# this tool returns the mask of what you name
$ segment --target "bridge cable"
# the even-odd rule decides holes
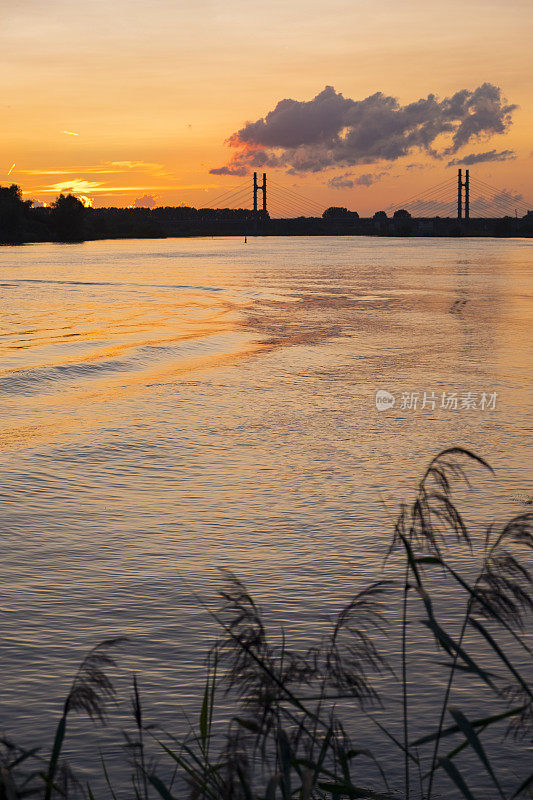
[[[223,208],[232,208],[239,202],[243,202],[245,198],[249,198],[249,194],[248,187],[236,191],[229,195],[218,200],[217,206],[209,205],[210,206],[204,205],[197,210],[219,210]]]
[[[320,209],[320,213],[322,214],[323,208],[322,204],[302,194],[280,184],[270,179],[269,183],[287,195],[287,199],[291,199],[295,202],[303,203],[309,207]]]
[[[211,199],[197,209],[210,207],[214,208],[215,206],[209,204],[217,203],[223,200],[227,195],[231,195],[241,190],[246,187],[249,191],[249,183],[247,182],[235,187],[235,186],[218,195]]]
[[[293,217],[299,215],[295,211],[294,205],[294,201],[284,193],[280,191],[276,188],[271,187],[270,191],[270,195],[273,199],[274,204],[283,205],[286,212],[290,212]]]
[[[456,180],[448,177],[447,179],[424,190],[413,195],[412,195],[401,203],[390,203],[385,209],[385,211],[400,208],[411,203],[415,200],[420,199],[427,195],[431,195],[435,191],[439,190],[449,184],[451,186]]]

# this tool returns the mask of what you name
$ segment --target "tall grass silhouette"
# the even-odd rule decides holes
[[[138,682],[134,676],[132,702],[136,737],[126,739],[135,769],[126,798],[175,800],[309,800],[350,798],[423,800],[533,797],[533,773],[528,774],[525,759],[521,778],[499,773],[498,752],[502,738],[521,755],[529,753],[533,723],[533,693],[521,662],[532,657],[524,626],[533,607],[530,567],[533,550],[533,513],[522,513],[485,531],[481,545],[460,511],[453,492],[469,489],[472,471],[493,472],[485,460],[461,447],[441,451],[428,465],[411,504],[401,507],[384,563],[394,560],[401,581],[378,580],[359,592],[339,612],[329,633],[304,652],[290,648],[283,631],[272,636],[261,610],[243,582],[229,570],[222,570],[218,608],[206,610],[216,620],[220,633],[207,659],[205,687],[197,722],[178,734],[157,731],[146,723]],[[63,707],[50,756],[44,759],[37,749],[26,751],[3,739],[0,798],[83,796],[98,800],[92,787],[76,784],[73,766],[58,779],[68,716],[76,710],[104,722],[105,703],[115,691],[105,669],[115,665],[109,651],[119,643],[113,639],[94,648],[80,666]],[[433,666],[442,673],[429,713],[422,720],[412,701],[410,674],[418,654],[409,644],[415,631],[425,631],[425,644],[434,648]],[[481,715],[451,703],[458,680],[471,681],[476,693],[492,699],[493,713]],[[455,589],[463,607],[451,629],[441,595],[434,585],[444,579]],[[389,680],[401,691],[398,718],[380,713],[388,705],[382,690]],[[491,794],[477,795],[465,768],[465,755],[483,774]],[[397,634],[400,642],[398,663],[384,656],[383,638]],[[460,547],[472,555],[470,569],[459,571],[453,554]],[[377,755],[357,730],[363,726],[381,740]],[[216,723],[218,702],[234,709],[224,724]],[[388,750],[403,762],[402,778],[382,754]],[[103,758],[108,793],[97,797],[116,797]]]

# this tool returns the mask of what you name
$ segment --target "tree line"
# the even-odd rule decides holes
[[[501,219],[472,220],[466,225],[450,218],[414,219],[406,209],[397,210],[390,218],[385,211],[377,211],[372,217],[364,218],[344,207],[331,206],[324,211],[321,217],[299,217],[292,219],[271,219],[267,212],[226,208],[196,208],[187,206],[148,208],[88,208],[73,194],[60,194],[49,207],[34,206],[32,200],[24,200],[19,186],[13,184],[7,187],[0,186],[0,244],[19,244],[35,242],[81,242],[86,240],[124,238],[156,238],[209,235],[302,235],[445,236],[469,235],[490,236],[533,236],[533,212],[520,219],[508,217]]]

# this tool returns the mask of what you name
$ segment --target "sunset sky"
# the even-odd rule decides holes
[[[533,115],[532,66],[533,16],[531,0],[445,0],[383,0],[379,3],[368,0],[271,0],[263,4],[232,0],[150,0],[92,0],[91,4],[72,0],[0,0],[1,88],[0,184],[19,183],[27,197],[49,204],[61,190],[87,197],[96,205],[206,205],[225,190],[245,184],[254,168],[321,205],[345,205],[366,215],[454,175],[461,162],[490,185],[522,196],[525,203],[533,204]]]

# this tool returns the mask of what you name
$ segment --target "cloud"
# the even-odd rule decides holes
[[[356,180],[356,184],[367,187],[372,185],[380,180],[384,175],[389,174],[385,172],[381,172],[379,173],[366,173],[359,176]]]
[[[59,182],[46,188],[46,191],[55,192],[59,192],[80,193],[96,191],[100,190],[102,184],[98,182],[88,181],[81,179],[74,179],[74,180]]]
[[[366,186],[367,187],[371,185],[375,182],[374,176],[369,173],[365,173],[367,174],[363,174],[357,178],[356,183],[358,185]]]
[[[513,150],[508,150],[498,151],[494,150],[476,154],[470,154],[460,159],[454,159],[448,162],[447,166],[471,165],[484,162],[498,162],[512,160],[516,158],[516,156]]]
[[[62,192],[67,192],[75,194],[82,193],[103,193],[105,194],[118,193],[122,194],[132,192],[150,192],[156,190],[190,190],[205,187],[202,185],[166,185],[148,186],[144,185],[128,186],[110,186],[100,182],[87,181],[79,178],[72,180],[60,182],[43,186],[34,187],[31,191],[50,194]]]
[[[43,208],[48,206],[48,204],[39,200],[33,200],[32,203],[33,207],[36,208]]]
[[[333,177],[329,180],[327,185],[331,188],[338,189],[349,189],[354,188],[355,182],[352,178],[350,173],[345,173],[345,174]]]
[[[246,175],[249,170],[268,166],[286,169],[290,175],[385,161],[391,162],[420,149],[436,160],[451,155],[470,142],[506,132],[512,121],[512,115],[517,106],[508,104],[502,97],[501,89],[487,82],[473,90],[464,89],[440,101],[434,93],[403,106],[397,99],[378,92],[361,100],[346,98],[329,85],[309,102],[283,98],[264,118],[249,123],[229,137],[226,143],[237,151],[228,164],[210,170],[211,174]]]
[[[85,171],[89,171],[88,169],[58,170],[52,169],[48,170],[34,169],[27,170],[18,170],[22,174],[34,176],[57,175],[70,175],[76,172]]]
[[[146,194],[134,200],[134,208],[154,208],[156,205],[156,200],[154,196]]]
[[[100,174],[112,174],[127,173],[133,170],[144,171],[148,171],[159,176],[168,174],[163,171],[164,167],[162,164],[155,162],[133,161],[108,161],[98,165],[66,167],[58,169],[34,169],[18,170],[22,174],[35,176],[46,175],[71,175],[83,173]]]
[[[511,190],[503,190],[496,193],[494,193],[490,199],[492,201],[502,201],[524,203],[524,196],[520,193],[515,192]]]
[[[118,167],[121,171],[133,169],[150,170],[150,171],[163,169],[163,165],[159,163],[153,162],[124,160],[122,161],[115,161],[107,162],[113,167]]]
[[[495,217],[514,216],[516,210],[522,215],[526,208],[526,205],[522,194],[509,190],[504,190],[485,196],[481,195],[473,199],[470,204],[470,217],[487,217],[485,216]]]
[[[210,170],[210,174],[219,175],[224,175],[243,176],[248,173],[248,167],[244,165],[239,166],[237,165],[229,165],[218,168],[214,168]]]
[[[348,188],[353,188],[356,186],[361,186],[368,187],[379,181],[382,177],[389,173],[383,172],[373,174],[371,173],[365,173],[353,178],[352,173],[346,173],[342,175],[333,177],[329,180],[327,185],[331,188],[341,189]]]

